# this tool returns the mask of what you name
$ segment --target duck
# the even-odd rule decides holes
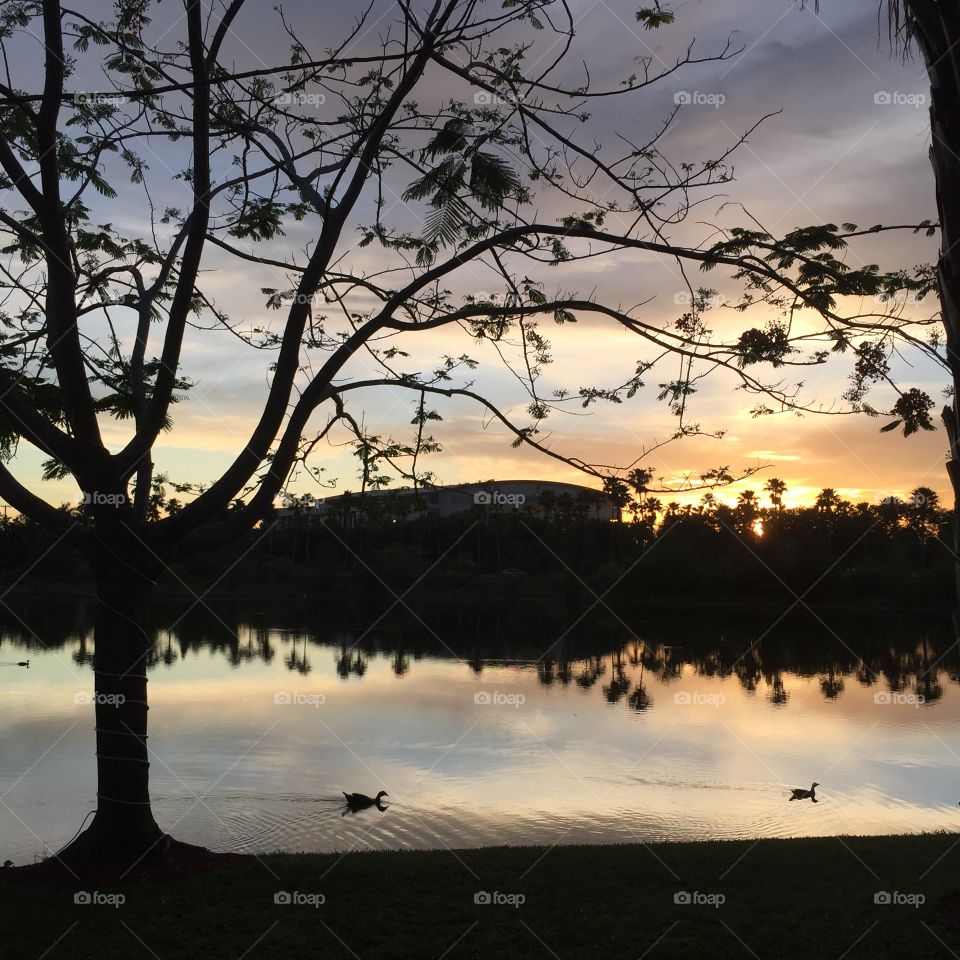
[[[810,789],[794,788],[792,790],[792,794],[789,799],[791,801],[798,800],[811,799],[814,804],[818,802],[815,795],[815,790],[819,783],[813,782]]]
[[[382,810],[383,808],[381,799],[390,795],[385,791],[381,791],[373,798],[360,793],[348,793],[344,791],[345,802],[350,809],[355,811],[375,806]]]

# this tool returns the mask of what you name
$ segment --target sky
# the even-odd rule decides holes
[[[764,116],[769,115],[734,155],[736,181],[716,189],[671,236],[699,242],[718,225],[745,225],[752,216],[775,234],[816,223],[914,223],[936,217],[929,149],[928,85],[922,64],[891,56],[876,0],[825,0],[819,14],[790,0],[676,0],[676,23],[659,31],[643,31],[634,18],[637,3],[573,1],[577,40],[567,77],[574,83],[585,60],[597,85],[617,82],[640,56],[668,65],[692,39],[702,54],[722,49],[728,40],[743,52],[723,62],[690,66],[658,83],[641,101],[591,105],[590,134],[607,141],[622,133],[639,142],[661,123],[679,97],[687,100],[663,145],[676,162],[714,156]],[[696,438],[667,446],[642,461],[675,485],[718,465],[759,469],[758,475],[721,492],[726,499],[775,475],[788,483],[787,504],[808,503],[821,487],[834,487],[853,500],[875,501],[925,484],[947,495],[942,430],[909,438],[878,431],[884,420],[816,415],[751,418],[756,398],[733,390],[730,377],[716,376],[700,386],[690,416],[709,431],[726,431],[723,439]],[[239,350],[225,332],[190,332],[182,371],[197,384],[174,410],[176,426],[156,448],[157,466],[178,482],[210,483],[245,445],[269,381],[268,356]],[[438,483],[521,478],[584,481],[577,471],[528,449],[512,450],[510,434],[465,400],[437,401],[443,420],[430,424],[444,451],[429,458]],[[676,423],[656,397],[657,373],[632,401],[554,415],[546,424],[549,447],[593,463],[626,465],[672,433]],[[614,304],[640,304],[644,319],[665,324],[677,319],[685,287],[674,263],[637,251],[548,269],[539,278],[548,290],[577,290]],[[543,374],[548,388],[611,384],[626,380],[643,354],[634,337],[592,318],[545,328],[554,362]],[[288,287],[279,270],[234,262],[215,252],[205,260],[204,286],[242,330],[278,322],[278,315],[265,309],[261,286]],[[405,369],[432,369],[440,356],[467,352],[480,361],[475,387],[507,411],[523,411],[527,399],[492,350],[448,331],[405,338]],[[284,50],[287,43],[269,6],[251,3],[234,25],[227,49],[240,66],[257,66]],[[847,259],[891,269],[934,260],[937,239],[897,232],[867,239],[850,250]],[[347,12],[340,6],[295,0],[284,5],[284,14],[318,53],[344,32]],[[383,389],[352,409],[373,433],[410,438],[411,395]],[[79,492],[70,481],[42,482],[39,455],[25,449],[12,466],[22,481],[54,503],[76,500]],[[337,490],[358,488],[356,459],[344,445],[320,447],[314,463]],[[832,362],[809,372],[803,396],[829,406],[846,387],[847,367]],[[907,353],[894,364],[897,377],[941,400],[943,372]],[[120,199],[103,214],[129,233],[145,230],[142,193],[120,184]],[[184,188],[172,177],[184,164],[160,146],[147,157],[164,201]],[[394,18],[392,0],[376,0],[368,26],[354,42],[358,50],[382,36]],[[343,254],[357,269],[376,269],[377,250],[355,248],[356,223],[344,230]],[[310,221],[292,225],[270,253],[280,259],[310,241]],[[692,280],[735,300],[740,287],[716,271],[703,279],[693,271]],[[154,29],[179,35],[178,4],[157,9]],[[81,58],[75,82],[102,89],[99,70]],[[449,79],[431,74],[425,80],[425,96],[450,96]],[[394,196],[389,205],[396,222],[406,223],[422,214]],[[105,424],[105,440],[116,448],[129,436],[127,423]],[[456,279],[457,292],[486,291],[481,272]],[[370,376],[373,366],[361,356],[347,371],[350,378]],[[292,489],[322,495],[328,491],[301,476]],[[32,51],[27,43],[18,54],[29,87]],[[734,321],[720,309],[712,315],[719,330]],[[880,392],[873,401],[888,408],[893,398]],[[373,210],[366,197],[356,220]],[[909,309],[930,313],[930,302]]]

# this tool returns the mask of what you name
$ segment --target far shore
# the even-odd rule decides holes
[[[579,583],[564,577],[520,577],[514,574],[493,573],[469,577],[434,577],[406,592],[404,585],[396,585],[396,592],[404,593],[407,602],[428,607],[513,603],[522,598],[522,603],[582,602],[588,606],[601,596],[608,604],[667,613],[680,610],[702,609],[782,611],[784,604],[801,597],[798,608],[859,612],[882,609],[949,615],[957,604],[948,594],[902,596],[885,589],[873,593],[833,591],[828,595],[804,596],[803,590],[762,592],[757,590],[702,592],[656,590],[650,593],[623,590],[607,594],[603,584],[588,580]],[[343,605],[380,596],[389,604],[396,597],[390,586],[373,580],[359,585],[354,576],[331,582],[308,581],[211,584],[168,577],[161,581],[152,599],[157,604],[197,601],[200,596],[207,605],[261,597],[279,601],[311,599]],[[7,589],[7,600],[61,604],[96,601],[96,593],[93,581],[79,580],[42,584],[28,579]]]

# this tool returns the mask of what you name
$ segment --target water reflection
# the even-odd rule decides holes
[[[843,696],[848,680],[897,694],[909,691],[929,706],[943,695],[943,681],[957,682],[960,672],[960,653],[948,621],[931,616],[925,621],[912,613],[878,619],[847,614],[829,626],[819,618],[799,618],[767,628],[758,614],[751,620],[703,616],[678,624],[674,618],[645,618],[642,640],[623,619],[596,614],[587,624],[562,632],[563,612],[532,607],[526,611],[478,608],[434,611],[430,617],[396,614],[387,627],[372,616],[373,627],[330,623],[330,615],[306,608],[250,613],[200,609],[158,615],[176,625],[157,627],[150,667],[169,666],[201,649],[217,654],[234,669],[257,660],[270,665],[280,650],[285,669],[308,677],[318,650],[335,650],[335,671],[340,678],[363,677],[373,655],[389,655],[393,675],[403,678],[423,656],[465,661],[477,675],[492,666],[532,666],[543,685],[589,689],[599,683],[605,702],[645,710],[654,705],[643,679],[660,684],[678,678],[687,666],[704,678],[735,677],[745,690],[755,692],[762,686],[771,705],[786,706],[791,696],[785,676],[817,677],[823,696],[830,701]],[[67,650],[74,664],[93,666],[92,610],[81,605],[75,608],[28,607],[0,620],[0,639],[14,649],[53,652]]]
[[[682,624],[644,612],[590,613],[560,604],[509,609],[433,608],[406,615],[313,609],[308,603],[272,609],[260,599],[255,609],[159,610],[150,670],[152,776],[158,819],[183,839],[238,850],[469,846],[492,843],[554,843],[881,832],[959,827],[957,769],[960,752],[960,661],[951,626],[934,618],[839,616],[782,621],[777,613],[684,615]],[[89,701],[94,644],[91,610],[37,604],[20,609],[0,626],[0,662],[32,661],[31,668],[0,673],[0,792],[10,790],[0,811],[0,856],[21,862],[67,841],[90,808],[94,790],[92,711]],[[341,795],[358,789],[370,796],[387,789],[392,802],[348,813]],[[817,781],[817,804],[789,804],[790,789]]]

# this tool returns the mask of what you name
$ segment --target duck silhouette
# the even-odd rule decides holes
[[[791,792],[790,801],[809,799],[814,803],[818,802],[815,795],[815,790],[819,783],[813,782],[809,790],[800,788],[793,788]]]
[[[382,812],[387,808],[382,805],[382,798],[390,795],[385,791],[381,791],[373,798],[360,793],[348,793],[344,791],[344,796],[347,808],[344,812],[344,816],[347,812],[355,812],[375,806]]]

